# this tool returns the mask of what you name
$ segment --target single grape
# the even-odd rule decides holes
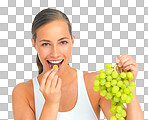
[[[111,116],[110,120],[117,120],[116,116]]]
[[[117,113],[121,113],[123,108],[121,106],[117,106],[116,111],[117,109]]]
[[[112,73],[112,69],[108,69],[105,71],[106,75],[110,75]]]
[[[120,102],[118,102],[117,106],[122,106],[120,107],[124,108],[124,104]],[[121,102],[121,99],[120,100]]]
[[[126,103],[125,100],[120,99],[120,103],[123,103],[121,104]]]
[[[120,101],[120,98],[116,96],[113,98],[113,101],[118,102]]]
[[[106,68],[108,69],[112,69],[112,64],[108,63],[107,65],[106,63]]]
[[[114,79],[111,81],[111,85],[114,86],[117,84],[117,80],[115,79]]]
[[[120,89],[120,92],[123,93],[124,91],[124,89]]]
[[[129,95],[132,99],[134,97],[134,93],[132,92],[130,92]]]
[[[126,78],[126,73],[125,72],[121,72],[120,75],[121,78],[124,79]]]
[[[95,80],[99,80],[99,75],[96,75],[95,78]]]
[[[108,77],[106,78],[109,83],[112,79],[112,76],[108,75],[110,76],[106,76]]]
[[[123,109],[121,113],[122,117],[126,117],[126,111]]]
[[[136,83],[135,82],[131,82],[130,81],[129,86],[136,87]]]
[[[105,90],[101,90],[100,94],[101,96],[105,96],[107,93],[107,91]]]
[[[118,81],[117,85],[118,87],[122,87],[123,83],[123,81]]]
[[[120,97],[121,96],[121,92],[119,90],[116,94],[117,97]]]
[[[98,72],[101,73],[105,73],[106,70],[104,69],[102,69]]]
[[[117,118],[121,118],[122,115],[119,113],[117,113],[116,116]]]
[[[117,71],[113,71],[112,74],[112,78],[117,78],[119,76]]]
[[[100,86],[93,86],[93,90],[95,91],[99,91],[100,90]]]
[[[124,80],[123,83],[127,86],[129,86],[129,81],[128,80]]]
[[[124,88],[124,92],[125,94],[129,94],[130,92],[129,88]]]
[[[127,98],[127,94],[124,94],[124,92],[121,96],[121,97],[122,100],[126,100]]]
[[[112,91],[113,93],[117,93],[119,91],[119,87],[117,86],[113,86]]]
[[[105,79],[106,75],[105,73],[100,73],[100,79]]]
[[[111,108],[110,108],[113,113],[116,113],[116,106],[114,105],[112,105]]]
[[[58,70],[58,65],[53,65],[53,69],[57,68]]]
[[[110,87],[108,88],[107,89],[108,92],[112,92],[112,87]]]
[[[123,89],[127,87],[124,83],[121,87]]]
[[[102,90],[106,90],[106,86],[105,85],[101,85],[100,89]]]
[[[111,85],[111,83],[109,82],[105,82],[105,86],[108,87],[112,86]]]
[[[136,88],[132,86],[128,86],[128,90],[129,88],[130,92],[133,92],[135,89]]]
[[[101,85],[105,85],[106,79],[101,79],[100,83]]]
[[[94,82],[94,86],[99,86],[99,80],[95,80]]]
[[[126,103],[130,103],[131,101],[131,97],[129,96],[127,96]]]
[[[133,78],[133,73],[131,72],[127,72],[127,79],[132,80],[133,80],[134,76]]]

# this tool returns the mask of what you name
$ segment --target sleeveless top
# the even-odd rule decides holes
[[[83,71],[76,69],[77,71],[77,76],[78,92],[78,98],[76,104],[72,110],[65,112],[58,112],[57,116],[57,120],[98,120],[98,119],[94,111],[89,99],[85,85],[85,84],[83,76]],[[39,89],[40,88],[39,85],[37,78],[37,76],[33,78],[34,93],[35,103],[35,114],[36,120],[39,120],[44,104],[45,100],[43,95],[42,94]]]

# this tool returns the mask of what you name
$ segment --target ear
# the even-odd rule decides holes
[[[33,46],[37,52],[37,49],[33,38],[31,38],[31,43],[32,41]]]
[[[73,47],[75,35],[72,35],[72,45]]]

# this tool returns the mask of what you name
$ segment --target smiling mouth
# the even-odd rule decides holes
[[[50,69],[53,69],[53,66],[56,65],[57,65],[59,69],[60,69],[64,60],[64,59],[59,63],[52,63],[47,60],[47,62],[49,66]]]

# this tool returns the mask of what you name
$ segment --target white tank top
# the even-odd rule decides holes
[[[89,99],[85,85],[84,79],[83,76],[83,72],[80,70],[76,69],[77,71],[77,75],[78,91],[78,98],[75,106],[72,110],[65,112],[58,112],[57,119],[58,120],[98,120],[98,119],[93,109]],[[36,120],[39,120],[44,104],[45,100],[43,95],[42,94],[39,89],[39,84],[37,78],[37,76],[33,78],[34,93],[35,103],[35,114]]]

